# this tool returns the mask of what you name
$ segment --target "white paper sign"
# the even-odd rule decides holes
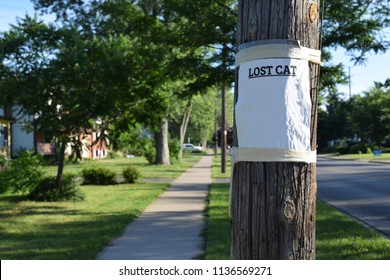
[[[260,59],[242,63],[239,70],[238,99],[235,109],[238,142],[239,148],[250,148],[273,149],[306,152],[311,152],[310,138],[311,100],[310,95],[309,64],[307,60],[303,60],[291,58],[273,58],[271,59]]]

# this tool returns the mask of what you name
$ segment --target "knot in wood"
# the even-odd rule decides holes
[[[290,199],[286,199],[286,200],[283,206],[283,217],[287,220],[289,221],[293,219],[296,211],[294,202]]]
[[[316,22],[316,21],[318,17],[318,5],[317,3],[313,3],[310,5],[309,12],[309,18],[312,23]]]

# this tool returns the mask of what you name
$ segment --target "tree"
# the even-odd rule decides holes
[[[143,70],[141,65],[137,64],[138,59],[133,52],[134,40],[124,36],[98,38],[85,36],[77,27],[72,25],[56,26],[52,24],[47,25],[35,18],[27,17],[1,37],[2,54],[1,75],[1,103],[7,103],[20,105],[24,113],[34,117],[30,128],[39,130],[48,138],[57,139],[58,161],[57,184],[61,189],[65,147],[71,141],[77,146],[81,140],[79,135],[94,129],[105,131],[105,126],[116,119],[124,110],[124,105],[143,103],[148,98],[154,98],[142,87],[143,96],[136,94],[141,80],[136,76]],[[136,106],[140,116],[144,110],[143,106]],[[130,111],[127,106],[126,112]]]
[[[155,70],[159,80],[159,84],[148,82],[148,87],[160,103],[162,110],[158,111],[156,107],[149,103],[149,112],[153,110],[155,119],[149,124],[156,132],[156,140],[157,156],[161,159],[168,153],[163,149],[167,148],[166,142],[166,119],[168,115],[168,98],[165,89],[170,84],[175,84],[179,81],[185,81],[186,88],[177,93],[182,97],[205,92],[207,88],[223,80],[227,82],[233,79],[229,67],[233,61],[232,52],[233,48],[235,20],[233,1],[229,0],[213,2],[203,0],[190,2],[177,0],[143,1],[128,1],[124,0],[110,1],[93,1],[89,2],[77,1],[35,0],[36,7],[45,12],[55,12],[59,20],[63,22],[73,21],[84,30],[92,34],[125,34],[143,43],[139,50],[139,57],[145,57],[144,48],[154,49],[154,54],[148,54],[155,58],[154,63],[148,65]]]
[[[356,132],[360,137],[363,144],[371,140],[373,142],[380,147],[382,143],[390,134],[390,89],[383,87],[377,86],[365,92],[363,97],[358,95],[353,96],[349,122],[350,121],[354,132]]]
[[[321,113],[321,118],[319,118],[319,131],[318,135],[319,145],[319,149],[326,148],[327,141],[332,141],[336,146],[336,140],[352,137],[350,125],[348,121],[348,116],[351,109],[350,102],[342,99],[342,95],[336,92],[331,92],[325,97],[326,101],[326,110]]]
[[[384,52],[389,48],[389,42],[384,40],[384,30],[389,27],[390,1],[374,0],[332,0],[323,2],[324,8],[323,12],[322,33],[322,61],[327,62],[321,69],[321,77],[320,82],[321,90],[327,92],[327,89],[337,86],[340,83],[344,84],[348,83],[348,78],[345,72],[342,64],[334,65],[330,64],[332,57],[330,51],[340,47],[345,49],[347,56],[351,57],[351,60],[358,64],[365,63],[367,54],[371,52],[375,53]]]
[[[233,173],[231,198],[232,234],[232,246],[231,250],[233,259],[313,259],[315,255],[315,208],[316,200],[315,165],[301,162],[262,162],[260,158],[258,162],[241,161],[235,164]],[[275,39],[286,39],[299,40],[303,46],[319,50],[318,13],[318,1],[268,1],[240,0],[239,5],[237,44],[242,44],[256,40]],[[310,142],[312,151],[316,149],[316,136],[318,83],[319,69],[318,65],[310,65],[310,95],[312,104]],[[235,100],[240,96],[237,85]],[[240,145],[235,137],[234,147]]]

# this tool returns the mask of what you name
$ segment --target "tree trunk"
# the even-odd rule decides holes
[[[262,162],[239,162],[235,165],[232,183],[231,204],[232,226],[232,236],[231,259],[315,259],[315,251],[316,164],[312,164],[293,162]],[[318,28],[319,21],[317,16],[319,1],[307,0],[239,0],[239,6],[237,43],[241,44],[252,41],[270,39],[284,39],[299,40],[302,46],[314,49],[320,49],[320,44]],[[311,123],[311,151],[316,150],[317,116],[317,88],[319,72],[319,66],[310,63],[310,94],[312,102]],[[237,67],[235,98],[236,103],[239,94],[238,89],[238,69]],[[239,146],[235,124],[234,139],[234,147]]]
[[[168,142],[168,122],[167,118],[163,118],[160,128],[159,132],[155,133],[156,154],[156,159],[155,163],[158,164],[166,165],[170,165],[169,149]]]
[[[64,166],[65,156],[65,151],[67,143],[67,142],[58,141],[59,146],[58,161],[58,166],[56,180],[57,187],[60,189],[62,188],[62,178]]]
[[[182,121],[180,125],[180,140],[180,149],[179,156],[180,160],[182,158],[183,148],[182,149],[183,145],[185,136],[190,118],[193,103],[192,102],[192,97],[189,98],[191,99],[189,99],[183,115]]]

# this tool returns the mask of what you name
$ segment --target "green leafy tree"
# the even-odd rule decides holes
[[[341,95],[336,92],[334,92],[326,96],[327,105],[326,106],[326,118],[324,123],[320,123],[319,125],[323,124],[326,131],[326,137],[328,141],[332,141],[335,146],[337,140],[346,138],[351,136],[350,134],[349,125],[347,121],[349,109],[349,102],[344,100]]]
[[[384,33],[390,22],[390,0],[374,0],[329,0],[323,2],[322,43],[322,60],[327,63],[322,67],[321,72],[320,86],[324,93],[331,92],[333,88],[339,84],[344,84],[348,83],[348,78],[341,63],[336,65],[332,64],[331,59],[332,59],[331,50],[342,47],[346,52],[346,56],[350,56],[351,60],[358,64],[365,63],[368,53],[374,53],[385,52],[389,47],[389,42],[385,40]]]
[[[56,26],[52,24],[45,24],[36,18],[26,17],[1,36],[1,64],[0,72],[1,78],[0,89],[2,93],[0,103],[16,104],[21,106],[23,113],[34,117],[31,123],[31,128],[38,129],[48,138],[57,139],[58,161],[57,184],[61,189],[65,147],[67,143],[80,141],[79,135],[95,129],[105,131],[105,127],[116,119],[125,111],[129,115],[129,106],[137,107],[139,115],[147,115],[143,105],[146,99],[156,100],[145,85],[141,85],[143,80],[138,77],[139,73],[144,72],[143,65],[139,65],[139,57],[134,55],[132,47],[138,43],[125,36],[90,37],[80,32],[79,28],[70,25]],[[136,94],[141,86],[144,95]],[[142,78],[147,75],[142,73]]]
[[[362,143],[368,143],[370,140],[378,146],[390,135],[390,88],[378,87],[374,87],[370,90],[365,92],[363,97],[358,95],[353,97],[350,116],[350,120],[352,127],[356,133],[360,136]]]
[[[145,111],[149,113],[148,118],[140,118],[145,126],[148,126],[155,131],[156,157],[156,163],[170,163],[158,160],[163,158],[163,154],[168,155],[167,148],[167,123],[169,116],[169,103],[171,89],[180,81],[185,84],[185,88],[181,88],[177,94],[184,98],[191,95],[206,91],[207,87],[223,81],[227,83],[233,80],[231,65],[233,61],[233,49],[235,33],[236,18],[234,1],[181,1],[177,0],[143,1],[73,1],[35,0],[36,7],[47,12],[55,12],[59,20],[63,22],[73,21],[87,33],[105,36],[109,34],[125,34],[139,42],[137,54],[140,59],[146,59],[154,58],[153,63],[144,64],[147,71],[153,71],[158,78],[159,84],[144,77],[147,83],[146,87],[151,91],[155,99],[145,104]],[[151,121],[145,124],[146,119]]]

